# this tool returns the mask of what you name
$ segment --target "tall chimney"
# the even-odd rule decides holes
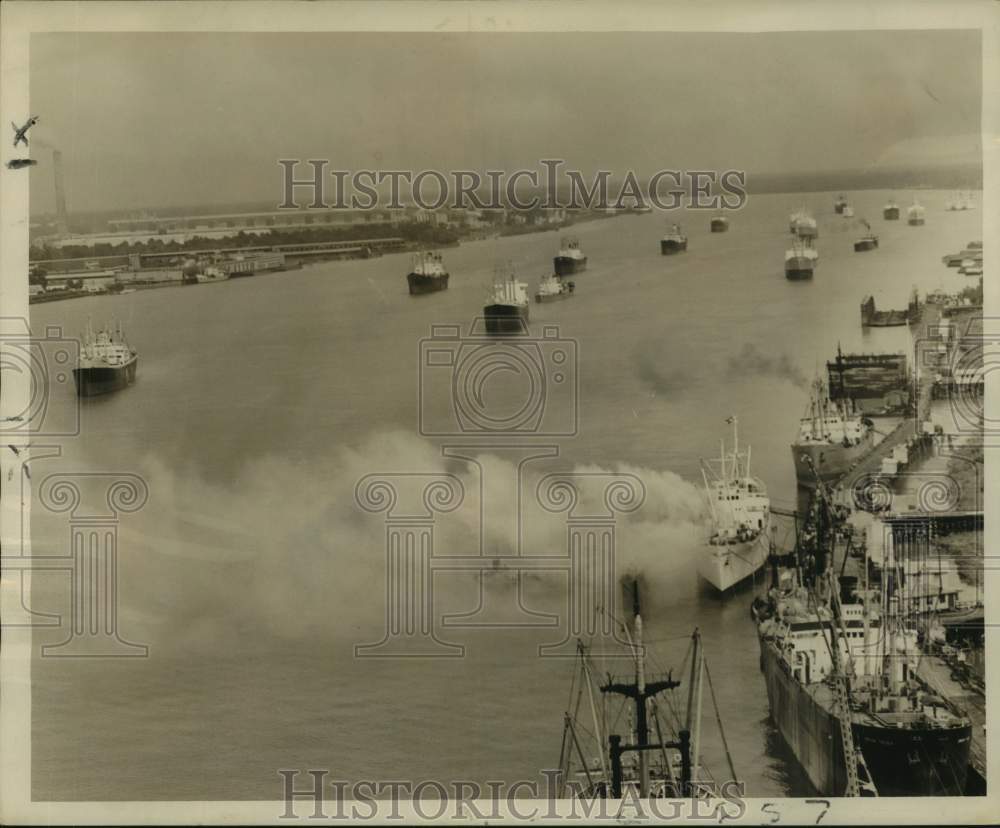
[[[54,149],[52,154],[53,156],[53,167],[55,190],[57,225],[57,232],[62,235],[68,234],[68,229],[67,212],[64,188],[63,176],[62,159],[61,151]]]

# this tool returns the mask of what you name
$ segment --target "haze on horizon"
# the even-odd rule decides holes
[[[981,157],[981,39],[977,30],[728,34],[724,33],[50,33],[31,36],[31,111],[42,118],[31,134],[32,155],[41,162],[31,173],[32,213],[52,212],[54,192],[48,147],[62,150],[69,212],[279,200],[281,158],[329,158],[334,169],[537,169],[539,158],[565,158],[569,168],[649,175],[660,169],[737,169],[761,173],[829,172],[847,169],[882,169],[903,165],[978,164]]]

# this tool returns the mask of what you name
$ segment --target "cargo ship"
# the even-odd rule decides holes
[[[639,580],[630,582],[632,602],[630,622],[620,621],[600,606],[593,628],[614,629],[604,640],[577,641],[570,703],[563,715],[563,729],[555,798],[588,800],[630,797],[641,799],[712,799],[743,790],[730,754],[726,747],[727,772],[714,771],[705,764],[702,733],[703,685],[708,683],[720,743],[725,747],[726,739],[704,648],[698,630],[694,630],[684,661],[687,671],[686,704],[670,701],[683,682],[670,672],[654,672],[653,648],[646,641],[639,596]],[[622,665],[621,674],[608,672],[609,658]],[[718,745],[712,745],[714,755],[719,755]]]
[[[798,280],[811,279],[818,262],[818,252],[804,241],[798,240],[786,251],[784,265],[786,278],[790,280]]]
[[[561,276],[571,275],[584,271],[587,266],[587,258],[580,248],[579,241],[575,239],[564,239],[557,255],[554,259],[554,270],[556,275]]]
[[[841,477],[874,446],[873,423],[854,409],[850,400],[831,401],[822,380],[816,379],[812,386],[809,404],[799,423],[799,431],[791,447],[799,487],[810,489],[815,487],[817,477],[829,485]]]
[[[538,288],[535,294],[535,302],[542,303],[568,298],[573,295],[575,288],[575,283],[571,281],[565,281],[556,275],[549,275],[540,280]]]
[[[495,334],[526,334],[529,315],[529,303],[526,283],[517,280],[512,272],[506,278],[496,278],[484,308],[485,326],[488,333]]]
[[[965,793],[971,742],[971,721],[961,710],[920,678],[917,671],[921,653],[917,643],[917,621],[906,609],[901,567],[891,560],[880,586],[857,588],[857,578],[834,579],[837,538],[845,535],[844,514],[833,509],[822,485],[812,500],[794,550],[787,555],[771,555],[771,586],[766,596],[755,597],[752,608],[772,721],[820,796],[957,796]]]
[[[703,478],[710,515],[710,532],[706,548],[699,551],[698,573],[721,592],[725,592],[759,570],[768,558],[768,535],[770,523],[770,502],[764,482],[750,474],[750,446],[743,453],[739,450],[737,417],[731,416],[727,420],[733,427],[733,448],[728,454],[723,443],[718,460],[701,460]]]
[[[714,216],[710,222],[710,231],[713,233],[719,233],[728,231],[729,227],[729,220],[724,216]]]
[[[900,209],[898,205],[894,200],[890,199],[883,207],[883,219],[891,221],[900,219]]]
[[[915,200],[912,205],[908,208],[907,215],[907,221],[910,226],[920,226],[925,224],[925,208]]]
[[[682,233],[680,225],[673,224],[671,230],[661,238],[661,255],[669,255],[687,251],[688,237]]]
[[[854,252],[864,252],[872,250],[879,246],[879,237],[873,233],[871,227],[867,221],[862,218],[861,222],[865,227],[868,232],[863,236],[854,242]]]
[[[836,214],[843,214],[844,210],[848,203],[845,196],[841,193],[837,198],[834,203],[834,209]]]
[[[447,290],[450,276],[444,265],[440,254],[433,252],[424,252],[413,255],[411,271],[407,275],[408,286],[410,295],[420,295],[440,291]]]
[[[95,396],[120,390],[132,384],[136,377],[138,358],[136,351],[129,346],[119,323],[113,328],[107,326],[95,333],[88,320],[88,326],[83,338],[83,345],[80,353],[77,367],[72,370],[77,393],[81,397]]]

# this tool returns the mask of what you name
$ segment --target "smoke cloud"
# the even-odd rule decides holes
[[[763,377],[772,377],[786,380],[799,387],[807,387],[809,381],[805,374],[796,366],[792,362],[788,355],[784,353],[776,356],[769,356],[763,353],[752,343],[745,343],[741,351],[729,360],[727,367],[727,374],[732,377],[751,375]]]

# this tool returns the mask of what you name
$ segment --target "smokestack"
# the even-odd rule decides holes
[[[57,225],[57,233],[64,235],[68,234],[68,228],[67,213],[63,179],[62,159],[61,152],[55,148],[52,152],[55,190]]]

